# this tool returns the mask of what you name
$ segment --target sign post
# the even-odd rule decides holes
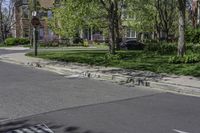
[[[31,22],[33,26],[33,41],[34,51],[34,55],[37,56],[38,52],[38,45],[37,47],[38,43],[37,45],[38,41],[38,26],[40,25],[40,21],[38,17],[37,18],[37,13],[36,0],[33,0],[34,11],[32,13],[32,18]]]

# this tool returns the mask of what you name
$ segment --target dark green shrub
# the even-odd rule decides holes
[[[193,45],[192,50],[192,52],[196,53],[200,53],[200,44],[195,44],[197,45]]]
[[[39,46],[42,47],[58,47],[59,45],[59,43],[58,42],[50,41],[46,42],[48,41],[39,43]]]
[[[151,39],[146,39],[144,43],[157,43],[158,41],[159,40]]]
[[[17,44],[21,45],[25,45],[30,43],[30,40],[26,38],[16,38],[16,40]]]
[[[190,43],[194,43],[195,44],[200,43],[200,28],[196,29],[192,28],[188,28],[186,31],[185,36],[186,42]]]
[[[198,54],[192,54],[188,55],[184,55],[183,57],[179,56],[174,56],[169,58],[169,63],[176,64],[182,64],[183,63],[187,64],[200,62],[200,55]]]
[[[186,46],[187,53],[200,53],[200,44],[197,44],[187,43]]]
[[[160,42],[162,43],[150,43],[145,45],[145,52],[155,52],[161,54],[171,54],[177,52],[177,44],[173,43],[166,43]]]
[[[113,60],[120,60],[121,58],[122,57],[118,54],[113,55],[108,53],[109,54],[105,54],[104,58],[106,58],[104,59],[110,61]]]
[[[74,37],[73,40],[73,44],[83,44],[83,39],[79,37]]]
[[[5,40],[5,44],[8,46],[15,46],[16,44],[16,39],[14,38],[8,38]]]
[[[29,39],[25,38],[8,38],[5,40],[5,44],[8,46],[12,46],[21,45],[25,45],[30,43]]]

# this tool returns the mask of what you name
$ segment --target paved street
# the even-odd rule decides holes
[[[36,69],[0,62],[0,85],[0,108],[1,106],[0,115],[0,119],[8,119],[21,117],[25,116],[32,115],[59,109],[93,104],[106,102],[136,97],[155,94],[160,92],[146,89],[129,88],[109,83],[98,81],[86,79],[70,78],[68,79],[54,73],[49,72]]]
[[[200,109],[199,107],[200,99],[192,97],[182,96],[170,94],[158,94],[119,101],[108,103],[82,107],[74,108],[48,113],[33,116],[2,124],[1,132],[5,132],[16,129],[22,129],[24,128],[29,129],[29,127],[40,124],[46,124],[50,129],[56,133],[200,133],[200,127],[199,125],[200,121]]]
[[[53,73],[32,68],[0,62],[0,121],[2,121],[0,125],[0,133],[6,133],[13,130],[26,128],[29,129],[29,127],[40,124],[44,124],[56,133],[200,133],[200,99],[198,98],[165,93],[147,88],[131,88],[105,82],[86,79],[72,78],[64,78],[63,76]],[[0,50],[0,53],[13,53],[10,51]]]

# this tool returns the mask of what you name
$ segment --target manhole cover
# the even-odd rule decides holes
[[[24,128],[16,129],[11,131],[5,132],[8,133],[55,133],[44,124],[39,124],[41,125],[37,125]]]

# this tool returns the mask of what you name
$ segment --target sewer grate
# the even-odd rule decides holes
[[[5,132],[8,133],[55,133],[44,124],[39,124],[41,125],[37,125],[24,128],[18,129],[16,129],[11,131]]]

